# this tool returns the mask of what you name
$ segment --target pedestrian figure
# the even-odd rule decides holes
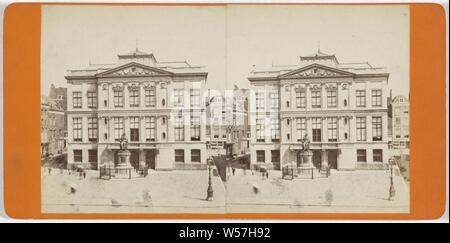
[[[233,176],[235,176],[235,168],[233,166],[232,171]]]
[[[252,184],[253,190],[253,192],[256,194],[258,194],[260,190],[259,187],[260,186],[256,183],[254,183]]]
[[[86,172],[84,170],[83,174],[83,178],[86,179]]]
[[[49,167],[48,170],[48,174],[51,175],[51,167]]]
[[[266,171],[266,179],[270,178],[269,177],[269,173],[270,172]]]

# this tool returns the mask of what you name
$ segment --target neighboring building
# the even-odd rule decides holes
[[[131,153],[130,161],[135,168],[145,164],[154,170],[163,170],[201,168],[206,168],[206,160],[207,156],[205,139],[204,112],[204,105],[201,98],[207,79],[207,74],[203,67],[192,66],[186,62],[158,62],[153,54],[148,54],[137,50],[131,53],[118,55],[118,64],[92,65],[85,69],[77,70],[70,70],[66,77],[68,84],[68,165],[78,164],[95,169],[104,164],[117,163],[117,152],[119,148],[119,140],[124,132],[129,142],[128,147]]]
[[[382,68],[373,67],[367,63],[340,63],[334,55],[325,54],[319,51],[309,56],[301,56],[298,64],[285,66],[277,65],[264,70],[254,70],[248,79],[253,87],[254,93],[250,103],[251,143],[251,163],[278,168],[287,163],[300,163],[299,153],[302,149],[301,139],[307,134],[311,142],[310,148],[313,152],[313,164],[317,167],[328,165],[335,169],[348,170],[371,168],[385,168],[388,162],[388,142],[387,86],[389,74]]]
[[[65,153],[66,146],[65,133],[66,135],[65,124],[65,111],[61,103],[58,102],[45,96],[41,96],[41,156],[45,157],[49,155],[57,155]]]
[[[409,120],[409,99],[404,96],[396,96],[392,101],[392,149],[404,149],[409,148],[409,137],[410,133]]]
[[[224,95],[220,94],[215,95],[211,94],[211,90],[208,90],[208,94],[206,98],[207,115],[206,128],[207,143],[215,154],[221,154],[236,155],[248,153],[249,146],[248,137],[249,128],[248,123],[248,90],[236,88],[233,90],[227,90]]]

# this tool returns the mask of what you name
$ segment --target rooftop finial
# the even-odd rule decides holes
[[[136,44],[136,52],[138,52],[138,39],[135,40]]]
[[[318,41],[318,53],[320,53],[320,41]]]

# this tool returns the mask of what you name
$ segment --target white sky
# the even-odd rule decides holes
[[[50,84],[66,87],[65,70],[85,67],[90,63],[116,63],[118,54],[133,51],[138,43],[139,50],[154,54],[159,61],[188,61],[193,65],[206,66],[208,73],[208,87],[219,89],[232,88],[234,83],[241,87],[250,87],[247,78],[253,65],[264,67],[273,64],[295,64],[301,55],[306,55],[316,52],[320,41],[321,51],[328,54],[335,54],[340,62],[362,62],[369,61],[372,65],[387,67],[391,73],[389,83],[394,95],[408,95],[409,89],[409,6],[253,6],[235,5],[226,7],[198,7],[162,7],[150,6],[146,7],[102,6],[44,6],[42,14],[42,83],[42,94],[48,94]]]

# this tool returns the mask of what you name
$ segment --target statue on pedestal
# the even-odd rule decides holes
[[[302,140],[302,143],[303,151],[306,151],[310,149],[310,141],[308,137],[308,133],[307,135],[306,133]]]
[[[131,154],[129,150],[127,149],[128,145],[128,141],[126,137],[126,136],[125,132],[121,137],[119,141],[120,149],[118,152],[119,162],[116,168],[132,168],[131,164],[130,163],[130,156]]]
[[[127,134],[123,133],[119,141],[120,143],[120,150],[127,150],[128,142],[127,137],[126,139],[126,135]]]
[[[312,157],[313,153],[310,149],[310,141],[307,134],[306,133],[302,140],[302,150],[300,151],[300,155],[302,159],[302,164],[301,162],[300,167],[312,167]]]

